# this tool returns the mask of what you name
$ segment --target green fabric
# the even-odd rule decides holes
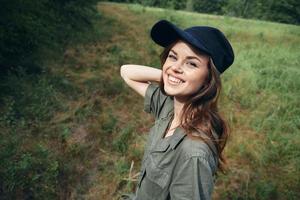
[[[217,161],[209,147],[206,143],[200,141],[196,141],[186,137],[184,130],[179,127],[175,129],[174,134],[166,138],[163,137],[165,131],[172,119],[174,114],[174,102],[172,98],[163,94],[157,85],[152,83],[147,87],[144,103],[144,111],[151,114],[155,117],[155,122],[149,133],[142,162],[141,171],[137,186],[135,196],[127,199],[142,200],[186,200],[211,199],[214,183],[214,174],[217,168]]]

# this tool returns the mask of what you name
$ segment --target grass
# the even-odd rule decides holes
[[[143,99],[123,82],[119,74],[119,68],[122,64],[133,63],[159,67],[159,54],[162,49],[153,43],[149,36],[150,27],[159,19],[168,19],[182,27],[204,24],[221,28],[229,38],[234,48],[236,57],[234,65],[222,75],[223,85],[220,106],[222,112],[230,124],[231,134],[226,150],[229,165],[227,174],[218,177],[213,195],[215,199],[299,199],[300,178],[300,108],[299,104],[300,94],[299,67],[300,61],[300,28],[297,26],[250,20],[146,7],[134,4],[101,3],[97,6],[102,19],[96,24],[97,34],[81,43],[70,45],[61,58],[48,63],[50,71],[38,77],[10,77],[0,88],[8,90],[10,95],[2,96],[1,106],[0,129],[7,139],[0,142],[0,146],[11,147],[11,152],[2,152],[1,156],[16,155],[16,166],[21,166],[28,171],[33,170],[37,176],[48,178],[42,191],[28,190],[37,197],[42,194],[68,199],[117,199],[121,193],[134,192],[136,181],[128,179],[131,163],[134,163],[131,173],[135,174],[139,172],[148,130],[154,122],[152,117],[143,112]],[[36,160],[46,161],[41,165],[36,164]],[[45,173],[39,173],[39,168],[45,169]],[[14,100],[11,96],[17,96],[20,100]],[[30,91],[25,96],[21,91]],[[59,184],[54,188],[56,180]],[[33,164],[27,166],[25,162]]]
[[[100,8],[104,13],[109,12],[110,6],[118,10],[118,14],[114,15],[119,22],[128,26],[127,41],[118,40],[123,44],[131,40],[132,31],[141,30],[133,43],[128,51],[132,53],[143,55],[144,61],[140,61],[139,56],[133,55],[134,63],[144,64],[159,67],[159,60],[155,60],[161,49],[152,44],[148,34],[151,27],[155,21],[162,18],[170,20],[182,27],[186,27],[203,24],[217,27],[224,31],[232,43],[235,50],[236,58],[234,65],[222,77],[224,86],[221,101],[221,109],[230,123],[232,132],[226,151],[229,161],[229,170],[227,174],[219,177],[214,194],[215,199],[298,199],[299,178],[300,172],[297,166],[299,162],[299,113],[298,104],[300,83],[297,78],[300,72],[297,68],[300,61],[299,57],[300,31],[298,26],[218,16],[206,15],[180,11],[169,12],[163,9],[145,7],[138,5],[116,4],[101,4]],[[136,110],[128,116],[134,122],[138,117],[133,114]],[[136,47],[135,43],[143,44],[143,49]],[[131,98],[133,105],[137,105],[135,99]],[[138,26],[142,21],[145,28]],[[124,63],[132,62],[130,57]],[[131,102],[126,101],[126,105],[130,106]],[[136,23],[136,19],[140,19],[140,23]],[[148,119],[140,124],[147,123]],[[122,53],[122,48],[117,50]],[[138,104],[143,104],[141,99]],[[133,153],[129,151],[127,155]],[[153,59],[148,60],[149,56]]]

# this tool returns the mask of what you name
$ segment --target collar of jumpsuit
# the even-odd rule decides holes
[[[161,131],[160,140],[161,140],[159,144],[157,145],[158,147],[156,148],[166,148],[169,146],[174,150],[176,147],[186,135],[186,134],[182,128],[180,127],[176,127],[172,135],[168,136],[169,137],[164,137],[166,132],[168,131],[168,127],[169,127],[174,117],[174,108],[170,110],[166,117],[162,117],[158,125]]]

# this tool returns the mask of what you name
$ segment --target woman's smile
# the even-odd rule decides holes
[[[177,86],[182,84],[183,82],[184,84],[184,81],[169,74],[168,77],[168,82],[172,85],[173,85]]]

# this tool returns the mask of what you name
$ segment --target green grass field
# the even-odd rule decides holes
[[[33,189],[54,193],[62,198],[71,199],[117,199],[121,193],[134,191],[136,182],[134,175],[139,172],[147,132],[155,120],[143,111],[143,99],[123,82],[118,71],[122,64],[141,64],[160,68],[159,55],[162,49],[151,41],[149,33],[152,26],[158,19],[168,19],[183,28],[195,25],[206,25],[218,27],[227,35],[233,46],[236,58],[233,66],[222,75],[223,87],[220,104],[221,111],[230,124],[231,134],[225,151],[228,159],[228,173],[218,176],[214,192],[214,199],[300,199],[300,44],[300,27],[298,26],[243,19],[145,7],[139,5],[104,3],[99,3],[98,8],[101,19],[97,24],[97,36],[85,43],[70,46],[61,59],[49,63],[51,78],[44,77],[28,86],[34,88],[26,101],[32,101],[26,108],[20,108],[31,121],[31,126],[26,128],[20,119],[14,130],[8,130],[6,123],[11,123],[9,106],[1,110],[6,114],[1,117],[2,130],[6,130],[9,135],[23,130],[22,142],[0,142],[1,145],[19,146],[23,151],[19,165],[20,169],[38,170],[40,164],[35,164],[27,168],[31,158],[45,159],[43,167],[50,173],[42,174],[53,187],[50,192],[44,186],[37,186]],[[14,102],[7,98],[4,105],[13,106]],[[10,81],[16,87],[20,87],[12,77]],[[25,91],[27,86],[22,85]],[[37,178],[30,181],[40,180]]]

